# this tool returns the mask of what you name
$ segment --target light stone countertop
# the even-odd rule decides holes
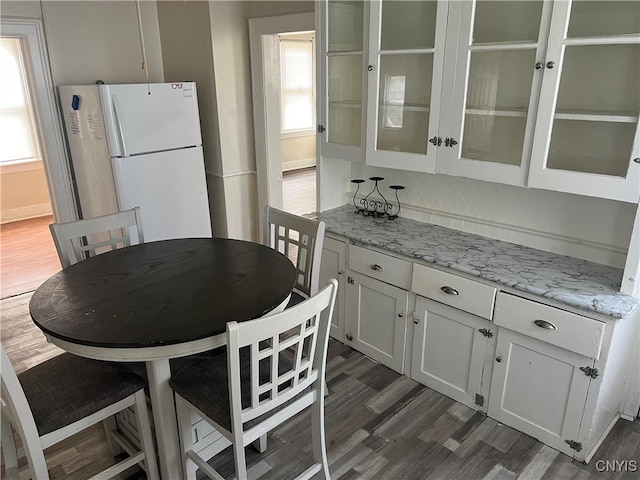
[[[354,206],[345,205],[332,210],[309,215],[326,223],[326,231],[347,238],[357,245],[377,247],[397,254],[457,271],[531,294],[544,297],[580,309],[619,319],[631,316],[640,305],[639,299],[619,293],[623,270],[572,257],[557,254],[426,223],[403,218],[392,220],[367,217],[354,213]]]

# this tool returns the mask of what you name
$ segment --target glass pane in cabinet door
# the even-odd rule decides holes
[[[429,121],[429,109],[431,89],[433,54],[404,54],[402,55],[382,55],[380,59],[378,109],[377,142],[378,150],[398,151],[424,154],[426,152]]]
[[[533,1],[485,1],[479,0],[476,4],[473,37],[473,44],[508,42],[536,42],[538,38],[543,4],[543,0]]]
[[[567,120],[561,119],[554,122],[547,164],[546,168],[622,177],[626,176],[630,161],[630,155],[636,127],[635,123],[602,122],[579,120]]]
[[[433,48],[435,44],[437,1],[397,1],[387,0],[382,2],[381,50],[420,49]]]
[[[462,139],[462,157],[469,159],[516,165],[520,165],[522,156],[525,131],[532,81],[532,66],[535,62],[535,52],[531,50],[523,51],[477,52],[471,54],[468,82],[464,129]]]
[[[361,146],[362,88],[362,78],[363,64],[362,55],[348,55],[344,56],[332,56],[328,58],[328,83],[327,87],[328,97],[328,142],[342,145],[355,146]]]
[[[637,115],[640,108],[640,45],[603,45],[593,46],[585,45],[583,46],[567,46],[565,50],[556,109],[556,113],[572,112],[577,113],[624,114]]]
[[[363,19],[364,5],[363,1],[329,0],[328,5],[328,52],[363,51]]]
[[[569,38],[614,35],[620,35],[640,33],[640,3],[636,0],[618,1],[608,0],[604,1],[584,0],[573,0],[571,7],[568,35]]]

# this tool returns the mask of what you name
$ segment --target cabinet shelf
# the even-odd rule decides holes
[[[331,108],[350,109],[360,109],[362,108],[362,104],[356,101],[333,101],[328,103]]]
[[[468,115],[488,116],[509,117],[521,117],[526,118],[528,113],[527,109],[523,108],[499,109],[485,109],[469,108],[464,111]]]
[[[421,104],[397,104],[383,103],[379,103],[379,109],[401,109],[405,112],[430,112],[430,106]]]
[[[554,116],[555,119],[568,120],[597,121],[605,122],[628,123],[636,123],[638,120],[638,114],[635,112],[616,112],[594,111],[566,110],[557,110]]]

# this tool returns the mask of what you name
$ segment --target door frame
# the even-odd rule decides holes
[[[72,186],[72,180],[62,126],[51,73],[43,24],[40,19],[29,19],[2,17],[0,23],[2,35],[22,39],[25,50],[30,83],[37,120],[38,133],[43,153],[43,164],[55,222],[71,221],[78,218],[74,192]]]
[[[259,224],[262,225],[265,205],[270,205],[280,209],[283,205],[280,136],[280,69],[269,68],[276,61],[279,66],[279,52],[277,38],[277,34],[310,31],[315,31],[315,12],[311,12],[279,16],[249,19],[251,70],[254,120],[254,131],[259,215]]]

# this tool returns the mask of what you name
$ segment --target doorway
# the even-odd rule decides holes
[[[260,225],[265,205],[269,205],[298,214],[306,213],[316,210],[317,201],[315,167],[315,145],[312,153],[314,162],[312,166],[300,165],[304,168],[283,169],[283,157],[287,152],[287,142],[283,143],[282,82],[281,39],[292,34],[313,34],[315,26],[314,13],[310,13],[253,19],[249,19],[252,74],[252,81],[254,116],[254,125]],[[289,135],[293,141],[289,144],[299,143],[293,148],[300,152],[301,136]],[[315,113],[309,129],[315,143]],[[315,54],[310,76],[315,84]]]
[[[15,162],[3,166],[4,182],[22,181],[26,183],[14,192],[4,188],[3,208],[21,192],[23,193],[31,188],[40,188],[41,194],[33,203],[7,211],[3,210],[0,243],[2,262],[2,289],[0,293],[2,298],[32,291],[51,275],[61,269],[48,227],[52,221],[67,221],[77,218],[71,188],[70,176],[68,170],[60,120],[57,112],[53,84],[50,75],[42,25],[40,20],[1,18],[2,37],[14,38],[19,42],[27,83],[30,89],[29,99],[32,109],[36,112],[34,129],[39,145],[38,161],[26,162]],[[33,183],[33,172],[40,175],[39,182]],[[26,173],[19,181],[15,175]]]

